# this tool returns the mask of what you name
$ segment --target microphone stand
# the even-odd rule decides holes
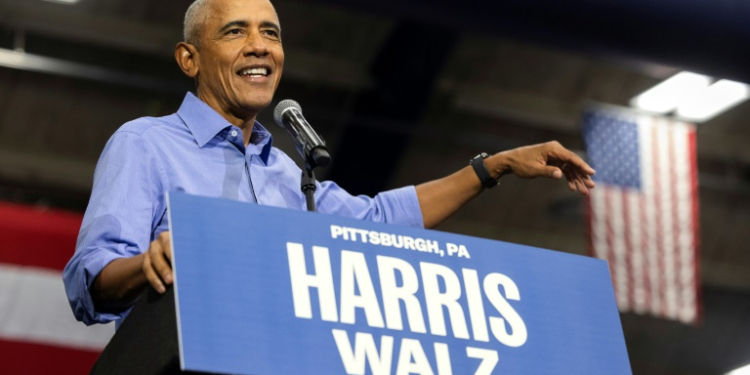
[[[325,167],[331,162],[331,158],[324,145],[312,149],[308,152],[299,152],[304,156],[305,162],[305,167],[302,172],[301,183],[301,189],[306,198],[307,206],[307,210],[311,212],[317,212],[314,196],[317,187],[313,170],[318,166]],[[306,148],[303,147],[300,149],[304,150]]]
[[[284,100],[275,107],[274,114],[274,118],[277,124],[288,131],[295,141],[295,147],[304,160],[305,167],[302,172],[301,181],[301,191],[305,195],[308,212],[316,212],[317,210],[314,198],[314,194],[317,188],[313,170],[317,167],[326,167],[331,162],[331,158],[324,141],[311,127],[304,118],[298,103],[292,100]]]
[[[304,194],[306,198],[307,206],[307,210],[310,212],[317,212],[314,194],[317,188],[316,181],[313,170],[314,168],[310,163],[306,161],[304,170],[302,171],[301,184],[301,189]]]

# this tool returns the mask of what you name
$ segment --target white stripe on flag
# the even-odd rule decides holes
[[[660,314],[661,307],[660,288],[661,273],[659,267],[659,263],[658,259],[659,255],[657,241],[656,224],[656,202],[654,178],[654,165],[651,161],[655,160],[653,154],[653,148],[654,140],[652,136],[655,124],[650,116],[642,116],[639,119],[639,138],[641,155],[642,187],[644,215],[644,219],[641,226],[641,231],[646,238],[644,251],[646,255],[648,281],[647,286],[650,298],[649,311],[655,314]]]
[[[607,252],[608,253],[606,240],[607,232],[605,216],[604,212],[606,212],[605,207],[605,189],[594,189],[591,194],[590,203],[591,204],[593,247],[595,252],[595,256],[600,259],[608,260]]]
[[[671,145],[669,130],[667,121],[663,120],[661,126],[658,127],[657,132],[659,147],[656,161],[659,165],[660,175],[660,183],[658,189],[659,200],[661,204],[659,208],[661,212],[661,222],[659,223],[661,227],[661,249],[663,256],[664,288],[665,312],[667,317],[675,317],[677,309],[676,278],[676,271],[674,265],[675,259],[673,235],[673,210],[671,188],[672,183],[670,170],[673,160],[670,153]]]
[[[611,211],[608,215],[611,223],[611,238],[612,250],[614,253],[614,262],[616,282],[616,295],[619,308],[627,311],[630,307],[628,297],[629,292],[627,279],[628,275],[626,253],[624,238],[623,204],[622,191],[620,188],[610,188],[610,193],[608,198]]]
[[[639,313],[644,313],[646,306],[646,296],[644,275],[645,265],[642,244],[640,193],[629,188],[626,192],[627,202],[629,210],[628,222],[629,234],[630,238],[628,251],[632,255],[631,260],[632,278],[633,298],[633,310]]]
[[[114,324],[96,325],[87,327],[74,319],[63,286],[61,272],[29,267],[19,267],[0,263],[0,338],[10,340],[55,345],[90,350],[102,350],[114,334]]]

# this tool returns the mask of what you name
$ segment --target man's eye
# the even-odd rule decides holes
[[[239,35],[241,33],[241,29],[232,29],[227,32],[228,35]]]
[[[264,30],[263,32],[264,34],[274,38],[279,38],[279,33],[274,30]]]

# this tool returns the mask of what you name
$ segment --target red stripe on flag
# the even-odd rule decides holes
[[[630,216],[630,209],[628,200],[630,195],[628,187],[622,190],[623,220],[624,226],[623,230],[625,249],[625,257],[627,273],[626,278],[627,279],[626,283],[628,287],[628,291],[627,295],[628,305],[631,309],[635,302],[633,275],[634,275],[633,268],[633,259],[632,259],[634,250],[631,239]]]
[[[676,168],[672,167],[669,168],[670,176],[670,190],[672,210],[672,233],[674,258],[673,259],[675,272],[674,274],[676,290],[672,292],[677,296],[676,309],[677,313],[669,318],[674,319],[679,316],[685,303],[683,299],[683,294],[678,292],[684,287],[681,282],[682,266],[681,261],[680,241],[679,208],[680,203],[678,198],[677,185],[679,183]],[[675,123],[670,123],[668,142],[668,154],[671,160],[677,160],[675,153],[674,139],[679,133],[674,130]],[[683,162],[679,160],[676,162]]]
[[[606,242],[607,246],[606,251],[606,257],[608,262],[616,296],[618,296],[621,292],[618,288],[617,278],[616,261],[613,246],[613,240],[614,232],[613,234],[612,214],[611,216],[612,209],[611,205],[612,205],[611,193],[610,189],[605,189],[604,205],[606,214],[604,216],[606,232]]]
[[[88,373],[100,354],[98,352],[65,348],[61,347],[12,341],[0,340],[0,353],[2,353],[2,374],[42,375],[53,374],[84,374]]]
[[[652,306],[651,300],[652,296],[651,291],[651,283],[650,272],[651,264],[647,252],[649,240],[648,224],[649,226],[648,216],[646,209],[648,202],[646,202],[647,198],[643,195],[638,197],[639,204],[640,218],[641,243],[640,245],[643,251],[643,272],[642,274],[644,279],[643,281],[645,292],[644,301],[646,302],[646,306],[649,306],[648,310],[651,310],[650,306]]]
[[[53,210],[43,210],[31,207],[4,203],[0,203],[0,258],[0,263],[6,263],[24,266],[30,266],[58,270],[62,270],[72,256],[74,252],[78,232],[80,228],[83,216],[77,213]]]

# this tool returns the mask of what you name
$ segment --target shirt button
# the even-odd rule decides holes
[[[232,137],[236,137],[238,134],[239,133],[235,130],[232,130],[230,134],[231,134]]]

